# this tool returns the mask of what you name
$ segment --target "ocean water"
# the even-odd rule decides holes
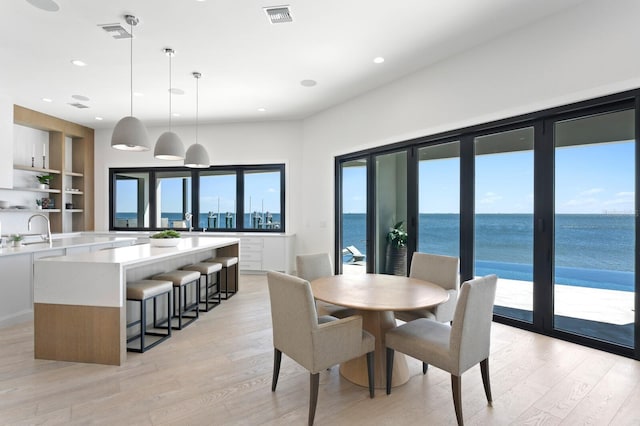
[[[555,282],[559,284],[632,291],[634,286],[634,215],[557,215],[555,226]],[[475,228],[476,252],[475,275],[494,273],[503,278],[529,281],[533,281],[533,216],[524,214],[478,214],[476,218]],[[418,251],[459,256],[459,214],[420,214]],[[344,214],[343,246],[355,245],[362,253],[366,254],[366,214]],[[343,260],[347,261],[351,258],[347,254]]]

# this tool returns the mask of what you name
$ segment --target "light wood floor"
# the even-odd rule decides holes
[[[241,292],[182,331],[176,331],[172,338],[144,354],[129,354],[127,362],[121,367],[33,360],[33,324],[28,323],[0,330],[0,424],[108,424],[257,425],[306,424],[308,408],[308,373],[285,356],[277,391],[273,394],[270,389],[273,350],[266,276],[244,275],[241,279]],[[466,424],[500,424],[554,425],[559,424],[640,425],[640,366],[638,362],[494,323],[492,333],[491,378],[494,401],[492,408],[486,404],[479,369],[475,367],[463,375],[463,409]],[[432,367],[425,377],[421,373],[421,363],[410,359],[411,380],[405,385],[394,389],[389,397],[379,390],[372,401],[366,389],[353,385],[341,378],[336,367],[322,373],[316,420],[316,425],[438,425],[455,423],[449,375]]]

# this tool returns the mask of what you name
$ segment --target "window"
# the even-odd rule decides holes
[[[148,191],[149,173],[122,172],[113,175],[114,188],[112,190],[112,209],[111,222],[115,223],[115,227],[121,229],[149,227],[149,216],[148,205],[149,195]]]
[[[156,206],[161,207],[156,212],[156,223],[163,229],[167,228],[188,229],[192,227],[191,204],[191,172],[160,172],[156,174]]]
[[[236,204],[237,180],[236,171],[208,171],[200,174],[199,202],[199,212],[198,216],[199,220],[198,227],[205,229],[213,230],[234,229],[236,221]]]
[[[244,175],[244,191],[245,205],[244,225],[245,229],[280,229],[281,223],[281,208],[280,204],[281,190],[280,174],[276,171],[264,170],[258,170],[256,171],[246,171]]]
[[[183,167],[149,168],[110,169],[110,230],[139,229],[190,229],[202,231],[240,231],[285,232],[284,208],[285,204],[284,177],[284,164],[267,165],[211,167],[204,170],[194,170]]]

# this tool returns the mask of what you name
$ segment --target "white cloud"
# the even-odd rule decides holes
[[[603,192],[603,189],[601,188],[593,188],[581,192],[580,195],[583,196],[588,195],[592,195]]]
[[[615,194],[613,199],[608,200],[603,203],[605,205],[615,205],[628,204],[631,209],[634,201],[635,193],[633,192],[619,192]]]
[[[577,199],[572,199],[565,203],[566,206],[579,206],[592,205],[597,203],[599,201],[595,198],[579,198]]]
[[[493,192],[486,192],[482,198],[479,201],[480,204],[491,204],[504,198],[500,195]]]

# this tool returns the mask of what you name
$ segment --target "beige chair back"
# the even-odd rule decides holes
[[[296,266],[297,276],[308,281],[312,281],[318,278],[330,276],[334,275],[331,259],[328,253],[316,253],[314,254],[296,255]]]
[[[464,283],[461,288],[453,320],[450,337],[450,354],[453,359],[451,365],[452,369],[451,374],[459,376],[465,371],[479,362],[488,358],[490,349],[490,336],[497,281],[497,275],[489,275],[484,277],[471,280]]]
[[[268,285],[270,297],[274,347],[286,354],[307,369],[311,369],[313,362],[313,351],[312,331],[318,327],[317,315],[313,297],[309,282],[300,278],[277,272],[268,272]]]
[[[447,290],[459,290],[459,259],[455,257],[423,253],[419,252],[414,252],[412,258],[409,277],[415,278],[431,282]]]

